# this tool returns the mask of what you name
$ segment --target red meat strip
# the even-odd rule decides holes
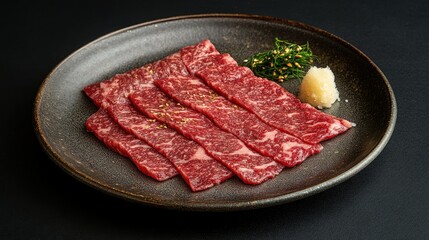
[[[256,114],[260,119],[268,124],[297,137],[311,144],[315,144],[334,137],[348,130],[353,125],[348,121],[322,112],[307,104],[302,103],[299,99],[279,85],[269,80],[254,76],[250,69],[232,64],[225,64],[225,59],[218,64],[214,63],[211,66],[217,65],[217,67],[203,68],[199,70],[196,74],[199,78],[203,79],[208,85],[230,100]]]
[[[181,58],[181,56],[179,52],[177,52],[161,60],[157,61],[152,64],[147,66],[151,74],[150,76],[154,79],[164,78],[164,77],[180,75],[186,76],[189,75],[188,71]]]
[[[202,147],[193,141],[186,138],[174,130],[166,127],[166,125],[144,116],[136,110],[129,104],[117,104],[109,107],[108,110],[110,114],[120,126],[144,141],[157,150],[173,163],[185,181],[193,191],[198,191],[205,190],[223,182],[233,176],[233,173],[220,163],[207,155]]]
[[[101,107],[101,106],[103,102],[103,98],[101,94],[101,92],[100,83],[95,83],[85,87],[83,90],[86,95],[90,98],[97,107]]]
[[[216,56],[220,54],[216,49],[214,45],[209,40],[205,40],[195,45],[185,47],[180,50],[180,55],[183,62],[187,69],[188,69],[189,73],[193,74],[199,69],[212,63],[212,61],[206,61],[207,57],[212,56]]]
[[[258,184],[274,177],[280,173],[284,166],[274,161],[270,158],[262,156],[248,148],[245,144],[233,135],[222,130],[216,126],[207,118],[203,115],[191,109],[181,105],[169,98],[155,86],[151,88],[146,88],[140,92],[136,92],[130,95],[130,99],[139,111],[143,112],[149,116],[167,124],[182,133],[182,134],[200,144],[212,157],[221,162],[233,172],[244,182],[248,184]]]
[[[102,109],[93,114],[86,122],[86,127],[89,132],[93,132],[98,139],[105,143],[108,147],[126,157],[130,158],[140,171],[149,176],[159,181],[162,181],[170,178],[174,176],[178,173],[173,165],[165,158],[148,145],[131,134],[127,133],[118,126],[108,114],[106,110]]]
[[[233,134],[254,150],[261,154],[272,158],[285,166],[292,167],[302,162],[308,157],[321,151],[322,147],[320,144],[308,144],[297,138],[281,131],[263,122],[254,114],[234,104],[223,97],[218,95],[198,78],[192,77],[179,76],[155,80],[155,83],[162,91],[177,101],[184,105],[202,113],[209,118],[224,130]]]
[[[115,75],[111,78],[98,83],[93,84],[86,87],[83,90],[88,97],[94,102],[94,104],[100,107],[106,108],[111,105],[129,103],[128,95],[135,91],[139,91],[140,89],[145,87],[145,83],[150,82],[154,79],[165,77],[172,75],[189,75],[186,68],[181,59],[180,52],[172,54],[163,59],[129,71],[125,73]]]

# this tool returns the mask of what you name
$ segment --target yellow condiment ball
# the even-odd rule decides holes
[[[298,97],[301,101],[309,104],[320,109],[325,108],[330,108],[335,101],[339,100],[339,93],[336,87],[334,74],[328,66],[325,68],[320,68],[313,66],[308,71],[304,77],[301,83]]]

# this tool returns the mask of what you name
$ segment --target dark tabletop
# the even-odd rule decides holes
[[[256,239],[429,239],[429,161],[427,157],[429,133],[428,120],[429,64],[429,6],[427,1],[314,1],[213,1],[173,1],[159,0],[148,4],[143,1],[107,3],[103,1],[92,3],[19,3],[2,9],[1,92],[1,116],[0,208],[0,239]],[[33,102],[39,87],[44,79],[55,66],[70,54],[89,42],[118,29],[155,19],[199,13],[241,13],[263,15],[294,20],[315,26],[337,35],[360,49],[376,63],[387,77],[395,93],[398,109],[398,116],[394,133],[384,150],[370,165],[347,181],[320,193],[301,200],[277,206],[255,210],[232,212],[188,212],[155,208],[133,203],[98,191],[78,181],[62,170],[50,159],[38,142],[32,123]]]

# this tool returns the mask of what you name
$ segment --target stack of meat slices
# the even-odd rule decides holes
[[[87,130],[93,133],[111,149],[131,159],[144,174],[161,182],[179,174],[193,191],[205,190],[236,176],[245,183],[254,185],[262,183],[277,176],[285,167],[293,167],[322,150],[320,142],[334,137],[346,131],[352,126],[350,122],[322,112],[300,101],[280,86],[266,79],[258,78],[247,67],[240,67],[230,55],[219,53],[208,39],[196,45],[185,47],[179,51],[160,60],[84,88],[84,91],[100,109],[86,121]]]

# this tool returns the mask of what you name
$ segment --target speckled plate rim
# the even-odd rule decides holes
[[[150,21],[121,29],[105,35],[81,47],[58,64],[44,80],[41,85],[37,93],[34,104],[33,113],[33,124],[38,140],[43,148],[55,163],[69,174],[84,183],[94,188],[114,196],[151,206],[180,210],[203,211],[230,211],[254,209],[278,205],[297,200],[316,194],[339,184],[345,181],[359,172],[371,163],[382,151],[390,139],[394,130],[397,117],[397,106],[395,97],[392,89],[387,79],[384,74],[372,60],[361,51],[349,43],[339,37],[324,30],[296,21],[266,16],[243,14],[235,14],[213,13],[211,14],[200,14],[179,16]],[[39,113],[41,103],[41,97],[45,89],[46,84],[50,81],[52,75],[62,64],[66,62],[80,51],[89,47],[93,44],[107,38],[130,30],[156,24],[194,18],[236,18],[249,19],[267,22],[283,24],[304,29],[327,38],[340,44],[351,50],[357,54],[371,65],[381,77],[388,91],[390,99],[390,115],[387,128],[384,135],[373,150],[364,158],[360,162],[341,174],[328,180],[302,190],[276,197],[271,197],[254,201],[248,201],[225,203],[218,203],[214,202],[204,203],[190,203],[182,202],[180,203],[173,201],[154,199],[150,197],[145,197],[107,185],[97,181],[67,164],[57,153],[41,130],[41,120]]]

